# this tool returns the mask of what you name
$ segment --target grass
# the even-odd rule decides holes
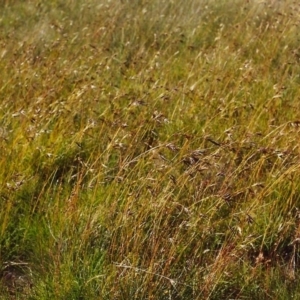
[[[0,23],[0,202],[0,299],[257,299],[300,299],[299,281],[300,196],[299,164],[300,84],[299,4],[295,1],[212,1],[199,0],[173,1],[104,1],[7,1],[1,4]]]

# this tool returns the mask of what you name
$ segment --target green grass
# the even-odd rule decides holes
[[[299,281],[300,196],[299,138],[300,110],[299,78],[300,70],[300,5],[295,1],[190,0],[112,1],[54,1],[3,1],[0,16],[0,299],[175,299],[300,299]]]

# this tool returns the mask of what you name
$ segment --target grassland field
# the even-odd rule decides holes
[[[275,1],[233,0],[88,0],[10,1],[0,1],[0,299],[65,300],[111,300],[294,299],[300,299],[299,271],[300,205],[300,2],[290,0]]]

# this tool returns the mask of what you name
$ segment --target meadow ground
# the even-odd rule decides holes
[[[0,20],[0,299],[160,299],[300,299],[299,270],[300,212],[300,5],[298,1],[186,0],[131,0],[25,1],[18,0],[1,2]]]

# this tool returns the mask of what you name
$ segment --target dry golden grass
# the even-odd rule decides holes
[[[17,1],[1,4],[0,21],[0,239],[0,257],[1,299],[290,299],[299,297],[299,192],[300,57],[299,38],[300,7],[297,1],[207,1],[201,0],[155,1]]]

